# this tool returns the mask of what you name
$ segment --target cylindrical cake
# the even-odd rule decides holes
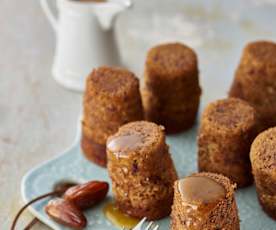
[[[240,230],[238,212],[234,194],[235,187],[228,178],[218,174],[210,173],[196,173],[175,182],[174,189],[174,198],[171,216],[171,223],[170,230],[216,230],[220,229],[227,230]]]
[[[259,41],[250,43],[244,48],[242,57],[239,65],[236,71],[234,80],[231,88],[229,94],[232,97],[237,97],[245,100],[255,107],[260,117],[260,120],[262,124],[264,129],[271,127],[276,126],[276,43],[265,41]]]
[[[164,128],[153,123],[145,121],[138,121],[129,123],[121,127],[117,133],[108,138],[107,145],[108,171],[112,181],[112,189],[117,207],[123,212],[131,216],[140,218],[145,217],[151,220],[159,219],[170,214],[173,197],[173,184],[177,177],[174,165],[170,155],[168,147],[165,142]]]
[[[84,94],[83,105],[82,137],[81,142],[82,149],[86,157],[97,164],[102,166],[106,166],[106,141],[108,137],[116,132],[121,125],[129,122],[143,119],[143,112],[141,98],[139,90],[139,82],[134,74],[125,69],[112,67],[101,67],[94,70],[88,77],[86,83],[86,89]]]
[[[254,141],[251,147],[250,156],[257,192],[260,203],[266,213],[274,219],[276,220],[276,127],[267,130],[258,135]]]
[[[201,90],[199,84],[199,73],[197,63],[197,57],[194,51],[187,46],[179,43],[173,43],[171,44],[165,44],[154,47],[148,52],[145,65],[144,78],[144,86],[142,92],[142,96],[146,119],[165,126],[167,133],[174,133],[182,131],[191,127],[195,121],[200,99]]]
[[[219,100],[209,104],[203,113],[200,127],[198,135],[198,163],[199,171],[204,171],[218,173],[222,174],[230,178],[233,182],[237,183],[238,187],[243,187],[249,185],[254,181],[251,172],[251,166],[249,156],[250,146],[258,132],[258,120],[255,109],[246,102],[237,98],[229,98],[227,99]]]

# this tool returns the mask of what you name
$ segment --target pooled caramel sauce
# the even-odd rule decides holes
[[[134,134],[129,134],[131,135],[119,136],[114,138],[110,140],[107,144],[107,148],[112,152],[118,157],[127,157],[128,150],[129,151],[134,150],[140,145],[142,141],[142,137],[140,135]]]
[[[191,207],[193,209],[200,209],[211,208],[215,205],[226,196],[226,193],[225,188],[214,180],[208,177],[200,176],[190,176],[192,177],[187,177],[179,181],[178,186],[179,191],[182,197],[183,202],[187,205]]]
[[[139,219],[134,218],[127,215],[121,212],[114,204],[114,203],[111,202],[106,204],[103,210],[104,214],[109,221],[114,225],[120,228],[125,228],[123,227],[130,229],[137,225],[139,221]]]

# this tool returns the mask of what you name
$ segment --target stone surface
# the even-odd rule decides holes
[[[2,0],[0,3],[0,44],[1,55],[0,60],[0,176],[1,191],[0,194],[0,217],[1,229],[5,230],[9,229],[11,221],[22,204],[20,189],[21,178],[29,169],[46,160],[53,157],[71,143],[74,138],[76,130],[76,122],[80,113],[81,103],[81,95],[66,90],[57,85],[51,76],[50,70],[52,63],[54,48],[54,34],[42,12],[38,1],[32,1]],[[18,226],[22,226],[32,219],[32,217],[27,211],[22,217],[21,221]],[[48,229],[38,225],[35,229]]]
[[[46,160],[51,158],[68,146],[73,141],[76,130],[76,125],[81,109],[81,94],[68,91],[58,86],[51,76],[51,68],[54,51],[55,36],[37,1],[1,0],[0,5],[0,109],[0,182],[1,186],[0,199],[0,217],[1,229],[9,229],[12,219],[22,204],[20,192],[20,182],[22,177],[29,169]],[[276,20],[275,11],[275,0],[211,1],[172,0],[169,5],[167,0],[153,0],[151,1],[136,1],[135,7],[119,18],[116,28],[124,62],[132,70],[140,76],[143,71],[145,52],[151,46],[163,41],[182,41],[195,48],[199,56],[201,75],[201,82],[203,89],[202,106],[208,102],[226,95],[244,43],[250,40],[263,38],[270,39],[276,39],[274,24],[270,22]],[[19,226],[24,226],[32,217],[27,211],[22,217]],[[32,229],[49,229],[40,224]],[[213,84],[207,84],[211,81],[216,82],[215,89]]]

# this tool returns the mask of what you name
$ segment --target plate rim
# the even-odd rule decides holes
[[[80,144],[79,143],[81,135],[81,122],[82,116],[79,116],[76,129],[76,133],[74,138],[72,142],[69,146],[64,148],[64,150],[60,151],[56,156],[45,161],[35,166],[26,172],[23,176],[21,180],[20,191],[22,198],[24,204],[25,204],[29,201],[27,197],[26,188],[26,183],[31,176],[38,170],[48,164],[60,158],[69,153],[76,147]],[[27,210],[31,212],[34,217],[38,218],[38,219],[49,227],[55,230],[60,230],[54,224],[38,212],[33,207],[31,204],[30,206],[28,206]]]

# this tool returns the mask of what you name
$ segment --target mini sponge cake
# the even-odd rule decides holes
[[[237,208],[234,193],[234,186],[229,179],[221,175],[212,173],[197,173],[175,182],[174,189],[174,199],[171,216],[171,230],[216,230],[220,229],[229,230],[239,230],[239,221]]]
[[[249,185],[254,181],[251,172],[251,167],[249,158],[250,146],[258,132],[258,121],[255,109],[246,102],[236,98],[229,98],[227,99],[219,100],[208,105],[203,113],[198,138],[198,162],[199,170],[223,174],[228,177],[240,187]]]
[[[106,150],[105,145],[108,137],[116,132],[120,126],[131,121],[142,120],[143,118],[143,112],[138,80],[133,73],[125,69],[112,67],[101,67],[92,71],[87,79],[83,102],[83,110],[82,133],[81,146],[86,157],[90,160],[102,166],[106,166]]]
[[[108,138],[107,145],[108,171],[112,181],[112,188],[116,204],[119,209],[130,216],[139,218],[146,217],[151,220],[159,219],[170,214],[173,197],[173,183],[177,178],[176,171],[165,141],[164,128],[153,123],[145,121],[132,122],[122,126],[116,134]]]
[[[276,220],[276,127],[267,130],[258,135],[254,141],[251,148],[250,155],[253,171],[256,186],[259,200],[265,212],[269,215]]]
[[[239,65],[236,71],[235,78],[230,91],[229,94],[232,97],[237,97],[245,100],[255,107],[260,116],[264,130],[265,128],[276,126],[276,43],[267,41],[257,41],[250,43],[244,48],[242,57]]]
[[[198,70],[197,63],[197,58],[195,52],[187,46],[179,43],[171,43],[169,44],[163,44],[152,48],[148,53],[146,60],[144,76],[144,82],[145,84],[142,93],[143,102],[144,106],[146,119],[165,126],[167,133],[173,133],[182,131],[191,127],[195,121],[200,99],[201,90],[199,84]]]

